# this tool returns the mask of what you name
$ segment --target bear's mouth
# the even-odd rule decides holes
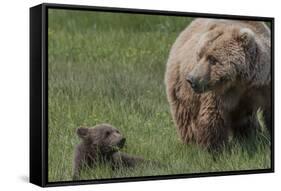
[[[210,90],[210,87],[206,84],[202,84],[200,85],[196,85],[191,87],[194,92],[198,94],[201,94],[206,92]]]
[[[207,90],[208,92],[207,87],[201,87],[203,88],[199,87],[194,87],[193,90],[195,93],[200,94],[205,93]]]
[[[124,147],[126,140],[127,139],[123,138],[117,143],[117,147],[120,149],[122,149]]]
[[[198,94],[204,93],[205,92],[209,90],[209,88],[208,81],[204,79],[200,79],[192,77],[187,77],[186,82],[187,80],[188,84],[193,91]]]
[[[112,144],[108,146],[107,146],[111,152],[113,151],[114,152],[118,151],[124,147],[126,140],[127,139],[123,138],[119,140],[119,141]]]
[[[212,83],[211,82],[207,83],[206,82],[204,83],[200,82],[202,83],[198,83],[195,85],[191,86],[191,87],[195,93],[199,94],[206,93],[206,92],[214,90],[214,91],[218,89],[217,88],[221,87],[221,86],[227,82],[228,82],[228,79],[224,77],[225,78],[220,78],[220,79]]]

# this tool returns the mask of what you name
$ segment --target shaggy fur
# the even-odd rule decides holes
[[[96,164],[101,162],[108,163],[112,166],[113,169],[117,168],[121,166],[126,167],[133,167],[140,163],[146,161],[140,157],[128,155],[119,151],[125,144],[125,139],[118,130],[114,127],[108,124],[101,124],[91,128],[81,127],[77,129],[77,134],[83,141],[75,147],[73,166],[73,179],[75,180],[79,179],[80,172],[83,166],[94,167]]]
[[[267,128],[271,129],[271,90],[270,31],[266,25],[262,22],[209,19],[195,19],[178,37],[171,50],[167,65],[165,77],[166,91],[171,110],[172,115],[182,142],[187,143],[194,142],[212,151],[220,149],[228,140],[230,133],[239,138],[246,138],[255,131],[259,126],[257,119],[257,112],[258,108],[262,109],[264,114]]]

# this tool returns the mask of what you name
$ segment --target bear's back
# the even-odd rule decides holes
[[[271,34],[270,35],[270,30],[266,25],[264,22],[250,21],[231,20],[219,19],[210,19],[200,18],[192,21],[191,24],[186,27],[180,34],[173,45],[172,49],[171,50],[171,54],[178,51],[183,45],[194,39],[194,41],[199,40],[203,34],[207,32],[211,29],[216,26],[225,27],[226,29],[230,26],[235,26],[241,28],[248,28],[252,30],[259,38],[265,39],[269,39]]]

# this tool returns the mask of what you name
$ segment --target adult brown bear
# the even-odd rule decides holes
[[[260,107],[263,110],[266,126],[270,131],[271,125],[271,57],[270,31],[264,22],[250,21],[243,21],[212,19],[195,19],[179,36],[171,49],[167,65],[165,80],[167,94],[173,118],[177,128],[179,136],[184,143],[189,143],[194,142],[212,151],[220,149],[228,140],[230,133],[235,137],[246,138],[259,128],[259,123],[257,117],[257,111]]]

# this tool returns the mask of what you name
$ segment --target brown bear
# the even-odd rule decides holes
[[[94,167],[97,163],[101,162],[108,163],[112,166],[113,169],[123,166],[124,167],[133,167],[145,161],[143,158],[126,154],[119,151],[125,144],[125,138],[121,134],[118,129],[109,124],[99,124],[92,128],[83,127],[77,128],[77,135],[82,139],[81,143],[77,145],[74,152],[73,169],[73,180],[79,179],[80,172],[83,166]]]
[[[169,56],[165,76],[166,91],[172,114],[179,135],[183,143],[194,143],[199,145],[212,151],[220,150],[228,140],[231,134],[235,137],[242,138],[246,138],[253,134],[259,127],[259,123],[257,117],[257,111],[260,107],[264,114],[266,126],[270,131],[271,125],[271,44],[270,40],[271,32],[264,22],[214,19],[206,19],[200,18],[193,21],[179,36],[172,47]]]

